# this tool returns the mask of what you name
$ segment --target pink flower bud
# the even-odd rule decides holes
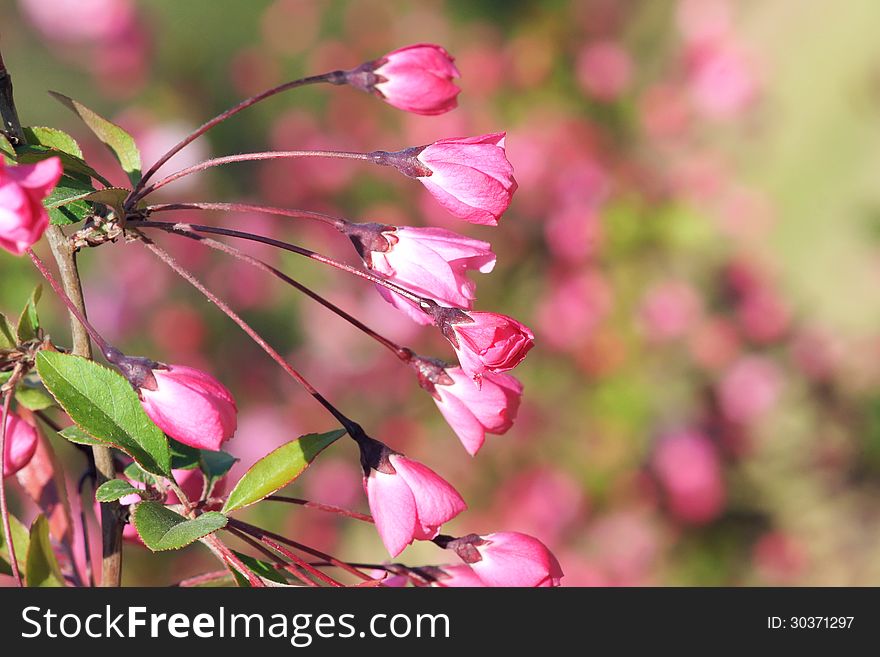
[[[455,565],[444,565],[437,568],[438,571],[437,578],[431,586],[449,588],[467,588],[485,587],[486,585],[471,567],[465,564],[457,564]]]
[[[361,89],[375,93],[393,106],[402,110],[424,115],[438,115],[454,109],[457,105],[457,95],[461,92],[452,80],[460,77],[452,56],[442,47],[431,44],[417,44],[395,50],[380,59],[366,64],[345,75],[349,83]]]
[[[489,243],[467,237],[439,228],[391,227],[369,224],[352,225],[347,231],[368,268],[418,295],[432,299],[444,306],[470,308],[475,297],[476,286],[467,276],[468,269],[487,273],[492,272],[496,259]],[[419,309],[418,314],[425,315]]]
[[[7,419],[4,447],[4,458],[3,477],[9,477],[28,465],[35,453],[38,445],[37,429],[14,413],[10,412]]]
[[[218,451],[223,442],[232,437],[236,429],[237,419],[236,403],[228,389],[207,373],[190,367],[174,365],[165,369],[157,368],[152,370],[156,385],[155,390],[147,386],[141,387],[142,404],[147,414],[166,434],[182,443],[197,448]]]
[[[456,350],[462,370],[479,382],[485,372],[501,372],[513,369],[523,360],[528,352],[534,345],[534,335],[528,327],[507,316],[495,313],[477,311],[466,313],[459,311],[452,313],[447,309],[440,308],[435,310],[435,322]]]
[[[16,255],[22,254],[41,238],[49,224],[48,213],[41,203],[58,182],[62,174],[62,165],[59,158],[53,157],[33,164],[7,166],[0,157],[0,247]]]
[[[505,133],[495,133],[478,137],[441,139],[420,152],[417,159],[432,172],[427,176],[419,176],[419,179],[438,201],[442,205],[454,215],[468,222],[486,225],[497,225],[497,221],[509,206],[517,185],[513,175],[513,168],[505,154]]]
[[[392,452],[382,444],[368,439],[367,450],[362,445],[362,460],[365,465],[364,485],[368,498],[369,506],[382,541],[392,557],[396,557],[404,548],[415,540],[429,540],[437,536],[439,527],[456,516],[467,508],[465,502],[452,486],[427,467],[400,454]]]
[[[434,387],[436,393],[435,402],[446,420],[459,438],[470,455],[475,455],[483,445],[486,433],[503,434],[512,426],[518,410],[523,390],[522,384],[515,378],[509,375],[487,372],[483,374],[480,387],[460,368],[446,368],[445,372],[450,383],[438,382]]]
[[[397,168],[402,173],[420,180],[441,205],[457,217],[471,223],[494,226],[509,206],[517,185],[513,175],[513,167],[506,157],[505,146],[505,133],[495,133],[476,137],[442,139],[428,146],[416,147],[392,153],[376,152],[376,163]]]
[[[474,534],[449,541],[447,547],[456,551],[485,585],[492,587],[544,587],[559,586],[563,573],[559,562],[546,546],[536,538],[517,532],[499,532],[481,536]]]

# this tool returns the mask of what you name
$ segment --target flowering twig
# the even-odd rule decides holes
[[[371,329],[362,322],[312,290],[276,268],[229,245],[199,234],[193,231],[187,231],[180,224],[173,234],[189,238],[199,243],[237,258],[273,275],[305,294],[342,318],[390,350],[402,360],[406,362],[410,361],[413,354],[411,350],[395,343],[389,339]]]
[[[266,537],[274,541],[277,541],[318,558],[323,559],[334,566],[343,569],[352,574],[366,581],[373,579],[361,571],[340,560],[335,558],[330,555],[283,536],[233,518],[229,518],[227,526],[236,528],[257,538]]]
[[[317,583],[306,575],[303,570],[331,586],[336,587],[343,587],[341,583],[319,570],[288,550],[268,539],[262,539],[258,541],[242,531],[233,527],[227,527],[227,531],[254,548],[277,564],[281,568],[295,577],[309,587],[319,587]],[[272,550],[290,559],[293,564],[287,562]]]
[[[176,273],[198,290],[211,302],[238,325],[252,339],[286,372],[306,389],[309,394],[313,397],[329,412],[334,416],[352,437],[362,432],[358,424],[347,417],[317,391],[305,377],[294,368],[272,347],[243,319],[223,301],[201,283],[193,274],[183,267],[168,253],[141,234],[143,244],[158,257]]]
[[[143,176],[133,191],[133,195],[139,192],[158,170],[176,154],[188,145],[217,125],[253,105],[272,96],[291,89],[317,83],[327,83],[337,85],[344,84],[346,80],[345,72],[339,70],[307,77],[287,82],[248,98],[206,122],[160,157]]]
[[[420,296],[387,280],[297,245],[255,234],[236,230],[195,224],[148,221],[138,221],[131,224],[141,228],[157,228],[172,233],[176,232],[193,231],[220,235],[262,243],[295,253],[341,270],[386,288],[417,305],[424,312],[430,314],[429,310],[437,305],[434,301]]]

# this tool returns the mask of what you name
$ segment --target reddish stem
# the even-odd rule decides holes
[[[355,519],[366,522],[373,523],[374,521],[370,515],[363,514],[338,507],[319,503],[297,498],[277,495],[271,495],[263,499],[270,501],[274,501],[303,506],[309,508],[325,512],[333,513],[345,517]]]
[[[330,310],[390,350],[404,362],[408,362],[412,359],[413,353],[410,349],[401,346],[371,329],[360,321],[328,300],[276,268],[229,245],[196,233],[180,229],[175,231],[171,234],[186,237],[204,245],[227,254],[252,265],[277,277]]]
[[[174,233],[193,231],[220,235],[262,243],[295,253],[328,265],[359,277],[363,279],[382,286],[401,296],[415,304],[422,310],[427,313],[426,309],[437,306],[434,302],[386,280],[346,264],[327,257],[300,246],[260,235],[229,229],[193,224],[150,221],[139,221],[130,223],[140,228],[155,228]]]
[[[285,537],[233,518],[229,518],[227,526],[231,526],[236,528],[259,539],[266,537],[289,546],[318,558],[322,559],[335,566],[341,568],[354,575],[366,581],[372,580],[372,578],[346,563],[332,556],[310,547]]]
[[[266,540],[259,542],[240,530],[233,528],[227,528],[228,531],[253,547],[273,561],[284,570],[292,575],[308,586],[313,587],[320,586],[294,565],[288,563],[272,551],[272,549],[289,558],[302,569],[324,582],[334,587],[342,587],[342,584],[282,547],[276,545],[270,541]]]
[[[224,203],[189,202],[185,203],[156,204],[147,206],[147,213],[188,210],[222,211],[231,212],[254,212],[295,218],[312,219],[331,225],[339,230],[350,223],[347,219],[323,213],[298,209],[287,209],[260,205],[240,203]]]
[[[47,281],[55,292],[65,305],[69,311],[83,327],[98,346],[103,354],[108,354],[112,348],[105,339],[101,336],[67,294],[61,285],[54,277],[41,259],[34,253],[32,249],[28,249],[26,252],[29,256],[36,267]]]
[[[287,82],[248,98],[206,122],[163,155],[143,176],[133,191],[136,194],[160,168],[182,149],[215,126],[253,105],[265,99],[287,90],[311,84],[324,82],[336,85],[342,84],[346,81],[344,71],[333,71],[324,74],[307,77]]]
[[[274,151],[237,154],[210,159],[175,172],[146,187],[142,187],[139,192],[133,192],[125,203],[127,208],[134,207],[137,202],[155,191],[183,177],[212,168],[232,163],[272,160],[279,159],[292,159],[309,157],[359,160],[371,162],[377,162],[377,154],[371,153],[344,151],[312,150],[297,150],[293,151]]]
[[[175,585],[177,587],[196,587],[202,584],[224,578],[230,573],[227,569],[205,573],[182,580]]]
[[[183,267],[168,253],[146,238],[142,236],[142,243],[174,271],[198,290],[232,320],[286,372],[306,389],[309,393],[315,399],[339,421],[349,434],[353,437],[362,431],[358,425],[347,417],[317,391],[306,378],[294,368],[272,347],[243,319],[222,300],[202,284],[193,274]]]

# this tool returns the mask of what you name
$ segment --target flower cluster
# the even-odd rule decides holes
[[[504,133],[451,138],[401,150],[358,153],[335,151],[279,151],[229,156],[194,164],[151,183],[150,179],[181,149],[216,124],[259,100],[289,88],[318,81],[349,85],[378,96],[395,107],[422,115],[437,115],[456,108],[459,73],[446,49],[427,43],[399,49],[349,71],[337,71],[285,84],[251,98],[204,125],[164,155],[136,181],[125,199],[106,203],[107,192],[79,196],[107,205],[108,210],[95,213],[72,241],[74,247],[97,246],[131,229],[127,237],[145,244],[225,312],[340,422],[359,447],[364,489],[378,534],[392,558],[414,541],[432,541],[439,547],[456,551],[465,565],[437,569],[436,585],[556,586],[563,575],[557,560],[539,540],[522,534],[504,532],[455,538],[439,534],[441,527],[468,508],[453,486],[428,467],[375,440],[328,401],[242,319],[140,232],[152,228],[202,241],[206,232],[264,242],[326,263],[372,281],[385,300],[421,325],[434,325],[455,350],[457,365],[419,355],[385,338],[274,267],[225,245],[211,244],[290,283],[384,344],[412,369],[470,455],[478,453],[488,434],[503,434],[514,424],[524,386],[507,372],[518,366],[535,344],[530,328],[506,315],[474,309],[477,289],[468,272],[491,273],[497,261],[490,243],[444,229],[352,221],[311,212],[229,204],[149,205],[144,199],[170,182],[210,167],[239,161],[315,157],[365,160],[417,179],[449,214],[472,225],[497,226],[518,186],[506,154]],[[62,160],[52,156],[35,164],[0,165],[0,246],[17,255],[28,254],[96,344],[103,355],[131,384],[147,417],[180,449],[214,454],[236,433],[238,408],[232,393],[211,375],[197,368],[128,356],[108,344],[61,289],[31,248],[48,228],[49,219],[44,201],[63,174]],[[277,214],[317,219],[329,223],[350,240],[366,267],[362,271],[298,246],[250,233],[186,224],[164,224],[150,220],[155,211],[249,207]],[[216,480],[198,479],[192,491],[182,484],[194,470],[176,467],[160,476],[125,476],[127,491],[120,501],[138,510],[157,500],[191,514],[218,507]],[[33,428],[14,414],[9,416],[3,474],[12,474],[26,465],[36,451],[37,437]],[[313,568],[309,572],[326,582],[328,578]],[[150,548],[150,538],[141,532],[139,537]]]

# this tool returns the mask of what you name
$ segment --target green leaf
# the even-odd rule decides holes
[[[84,445],[93,446],[93,445],[110,447],[111,445],[105,441],[95,438],[81,429],[76,425],[71,425],[58,432],[60,436],[73,443]]]
[[[76,156],[57,149],[35,144],[23,144],[16,147],[16,155],[18,163],[27,164],[33,163],[53,157],[57,157],[61,160],[65,173],[71,177],[76,178],[88,183],[92,177],[106,186],[110,186],[109,181],[91,167],[88,163]]]
[[[58,150],[81,159],[83,158],[83,154],[78,144],[72,136],[60,130],[49,127],[36,126],[22,128],[26,139],[29,144],[37,144]]]
[[[52,549],[49,534],[49,525],[45,516],[41,514],[34,521],[30,530],[30,541],[27,552],[25,572],[26,572],[25,580],[28,587],[65,587],[65,581],[56,557]]]
[[[84,199],[96,191],[91,184],[65,175],[63,175],[56,186],[43,201],[43,205],[48,209],[60,207],[77,200]]]
[[[37,369],[44,384],[75,423],[88,434],[96,436],[129,454],[142,468],[151,473],[166,476],[171,474],[171,460],[167,440],[164,434],[146,415],[135,392],[127,380],[119,374],[103,366],[81,357],[55,352],[42,351],[36,356]]]
[[[106,187],[106,188],[94,191],[86,196],[85,199],[94,203],[99,203],[108,207],[113,210],[117,218],[123,218],[126,214],[123,206],[125,200],[129,194],[129,190],[117,187]]]
[[[30,540],[27,527],[13,515],[9,514],[10,529],[12,534],[16,557],[20,572],[25,571],[27,553]],[[11,563],[3,525],[4,524],[0,523],[0,573],[8,575],[13,575]]]
[[[152,551],[160,551],[180,549],[224,527],[228,520],[224,514],[217,512],[207,512],[194,519],[188,519],[176,513],[167,507],[157,502],[146,501],[136,504],[133,515],[133,522],[145,545]]]
[[[32,411],[37,411],[49,408],[55,404],[54,398],[50,395],[41,382],[34,379],[27,378],[18,385],[15,392],[15,397],[18,403],[25,408]]]
[[[344,430],[340,429],[321,434],[309,434],[283,445],[255,463],[238,482],[224,505],[223,512],[227,513],[254,503],[277,491],[298,477],[321,451],[345,434]]]
[[[39,337],[39,329],[40,325],[37,313],[36,306],[42,294],[42,286],[38,285],[33,291],[19,319],[16,331],[19,342],[25,342]]]
[[[217,481],[227,474],[232,467],[239,459],[223,451],[216,451],[201,450],[200,457],[200,468],[205,477],[207,484],[207,495],[210,496]]]
[[[49,91],[51,95],[78,115],[101,141],[113,152],[132,184],[136,185],[141,177],[141,160],[139,151],[132,136],[120,127],[104,118],[75,100],[56,92]]]
[[[4,314],[0,313],[0,349],[7,349],[16,347],[18,342],[15,328]]]
[[[200,461],[200,450],[184,444],[169,438],[169,445],[171,456],[171,465],[172,469],[180,469],[187,470],[199,467]]]
[[[93,208],[86,202],[79,200],[58,208],[51,208],[47,210],[51,225],[63,226],[78,223],[90,216],[93,212]]]
[[[126,481],[119,479],[114,479],[104,482],[95,492],[95,497],[97,501],[103,503],[116,501],[127,495],[134,494],[140,495],[144,492],[136,488]]]
[[[249,555],[235,551],[234,553],[246,567],[261,578],[282,584],[287,584],[287,580],[282,573],[277,570],[271,563],[257,559]],[[247,578],[235,569],[231,570],[239,586],[246,588],[250,586]]]
[[[0,132],[0,155],[5,162],[5,163],[10,164],[14,163],[16,158],[16,153],[14,148],[7,138]]]
[[[146,472],[137,465],[137,463],[131,463],[124,469],[123,473],[126,478],[130,480],[146,484],[153,485],[157,482],[154,476]]]

